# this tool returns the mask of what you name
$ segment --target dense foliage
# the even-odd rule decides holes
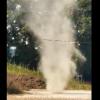
[[[73,19],[75,23],[76,27],[77,40],[79,41],[80,45],[80,47],[79,47],[82,52],[85,56],[87,60],[82,66],[78,68],[79,73],[83,75],[84,80],[91,80],[91,0],[77,0],[78,4],[78,8],[77,9],[74,13]]]
[[[22,20],[24,18],[25,12],[22,11],[21,8],[20,2],[17,0],[7,0],[7,55],[8,53],[7,57],[8,61],[12,62],[13,63],[22,64],[27,66],[31,69],[35,69],[36,71],[37,67],[40,57],[38,50],[35,48],[38,46],[36,37],[31,34],[33,33],[29,30],[28,29],[25,25]],[[16,55],[12,58],[10,54],[9,49],[11,46],[15,46],[16,48]]]

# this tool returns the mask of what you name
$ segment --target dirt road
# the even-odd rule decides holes
[[[29,91],[25,91],[25,93],[23,94],[13,95],[9,95],[8,93],[7,98],[7,100],[91,100],[91,91],[77,90],[67,90],[57,93],[49,92],[43,89],[42,90],[40,89],[33,89]]]

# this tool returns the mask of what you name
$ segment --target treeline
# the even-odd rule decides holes
[[[40,60],[39,47],[38,40],[36,36],[32,35],[33,34],[31,30],[28,29],[28,27],[26,27],[24,22],[26,14],[25,10],[23,10],[25,5],[23,5],[22,0],[7,0],[7,60],[12,63],[21,64],[27,66],[28,66],[28,68],[36,70]],[[79,73],[83,75],[83,79],[86,80],[91,81],[91,0],[77,0],[78,4],[78,8],[75,11],[72,17],[72,19],[75,24],[75,28],[77,37],[77,39],[80,44],[79,48],[85,56],[87,60],[84,64],[81,65],[79,62],[78,66],[78,69],[77,69]],[[11,56],[10,47],[16,47],[16,50],[15,55]]]

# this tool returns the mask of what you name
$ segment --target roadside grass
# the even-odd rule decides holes
[[[28,69],[26,66],[13,64],[7,63],[7,73],[18,75],[28,75],[32,76],[43,77],[42,73],[40,71],[36,71]]]
[[[76,90],[91,90],[91,84],[87,82],[82,81],[82,82],[74,79],[70,81],[68,87],[68,89],[73,90],[73,89]]]
[[[39,71],[29,70],[27,67],[20,65],[13,64],[7,63],[7,74],[11,74],[16,76],[17,75],[21,75],[19,76],[25,75],[34,77],[38,78],[37,77],[43,78],[43,76],[41,72]],[[64,89],[73,90],[91,90],[91,84],[83,81],[82,82],[74,79],[72,79],[69,83],[68,87]],[[7,87],[8,85],[7,89],[9,93],[16,93],[14,94],[20,93],[20,88],[24,88],[21,86],[20,87],[20,82],[15,81],[17,82],[13,81],[15,78],[16,77],[9,79],[8,79],[7,83],[8,81],[7,85],[8,83]],[[12,81],[13,84],[11,84]]]
[[[23,81],[25,80],[17,81],[18,79],[19,78],[24,76],[22,75],[27,76],[32,77],[30,76],[34,77],[38,77],[43,78],[43,76],[41,72],[39,71],[29,70],[26,66],[13,64],[9,63],[7,63],[7,75],[10,75],[12,76],[10,77],[7,76],[7,93],[10,94],[23,94],[23,91],[21,90],[28,88],[23,85],[24,86],[21,85],[22,81]]]

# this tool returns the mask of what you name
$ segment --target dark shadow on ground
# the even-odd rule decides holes
[[[18,89],[14,88],[7,88],[7,93],[10,94],[23,94],[24,92]]]

